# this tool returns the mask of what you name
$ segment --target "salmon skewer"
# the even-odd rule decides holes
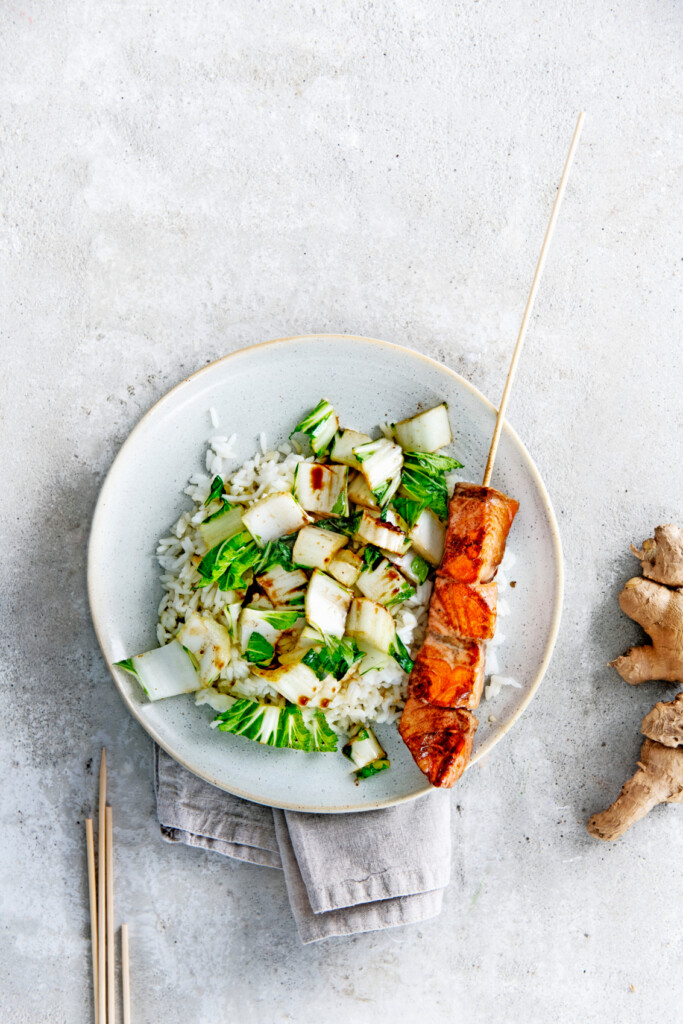
[[[467,584],[437,574],[430,604],[428,629],[430,633],[446,636],[454,636],[478,640],[490,640],[495,633],[497,602],[497,586],[495,582]]]
[[[460,776],[468,762],[478,721],[471,711],[479,705],[484,683],[485,661],[485,641],[494,637],[496,619],[497,585],[492,582],[504,553],[507,536],[519,506],[517,501],[492,488],[458,483],[449,505],[449,518],[442,561],[439,566],[430,605],[427,634],[409,679],[408,698],[399,726],[399,731],[419,767],[436,787],[451,787]]]
[[[402,737],[417,764],[433,785],[439,787],[451,787],[464,771],[470,757],[478,720],[470,713],[461,709],[440,709],[409,696],[399,726]]]
[[[442,562],[437,572],[453,580],[465,583],[487,583],[493,579],[504,554],[506,539],[520,503],[493,488],[458,482],[449,506],[449,519]]]
[[[482,486],[459,482],[450,501],[445,545],[430,606],[427,635],[410,676],[407,701],[398,728],[420,769],[435,786],[450,787],[460,777],[469,759],[478,722],[471,710],[479,704],[484,676],[485,641],[493,636],[496,614],[496,587],[492,582],[504,554],[506,539],[520,503],[489,486],[510,391],[564,192],[585,116],[581,111],[577,121],[524,312],[496,420]]]
[[[478,706],[484,683],[485,651],[484,644],[473,640],[451,640],[428,634],[415,662],[409,681],[409,695],[439,707],[463,708],[472,709]]]

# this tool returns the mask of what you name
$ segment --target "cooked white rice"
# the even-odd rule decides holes
[[[216,585],[198,590],[192,589],[201,581],[195,565],[207,550],[197,526],[208,514],[203,504],[208,495],[212,478],[219,474],[224,481],[227,500],[246,508],[268,494],[292,490],[296,464],[306,460],[289,442],[269,451],[264,433],[259,438],[260,451],[234,471],[230,472],[236,437],[213,436],[205,459],[208,473],[193,475],[185,492],[194,502],[193,508],[183,513],[167,537],[160,540],[156,553],[163,572],[161,580],[165,593],[159,608],[158,639],[162,646],[171,640],[190,611],[216,615],[232,598],[232,594],[219,591]],[[336,731],[345,732],[358,723],[395,721],[403,708],[407,674],[390,658],[388,666],[359,675],[353,673],[325,710],[327,721]],[[263,679],[252,674],[249,664],[233,646],[231,658],[214,684],[197,693],[197,703],[208,703],[217,710],[224,710],[225,702],[221,695],[232,695],[250,698],[277,698],[277,693]],[[426,581],[394,614],[398,634],[410,652],[416,652],[424,636],[431,583]]]
[[[301,455],[297,445],[288,442],[268,451],[266,435],[262,432],[259,437],[259,451],[232,472],[236,436],[212,435],[205,462],[207,472],[193,475],[185,492],[193,501],[193,507],[181,515],[168,536],[158,541],[157,556],[162,569],[161,582],[165,592],[159,608],[157,635],[160,646],[168,643],[175,635],[188,614],[192,611],[214,615],[234,599],[232,594],[220,591],[216,585],[200,589],[193,589],[201,581],[196,566],[207,550],[197,526],[209,515],[204,503],[209,493],[212,479],[217,475],[223,477],[226,499],[247,508],[266,495],[292,489],[297,463],[314,460]],[[396,721],[403,709],[408,676],[392,658],[387,667],[370,671],[363,675],[352,673],[324,711],[328,722],[337,732],[347,732],[358,723]],[[216,681],[196,694],[196,704],[207,703],[219,712],[227,708],[226,695],[276,700],[278,694],[266,681],[251,672],[250,664],[233,645],[230,659]],[[415,595],[393,612],[398,635],[412,655],[416,654],[424,637],[432,583],[428,581],[417,588]],[[487,651],[486,675],[500,672],[496,650],[505,638],[498,631]],[[484,694],[488,700],[497,695],[504,682],[489,683]],[[515,558],[506,552],[507,565],[500,568],[511,568]],[[501,616],[510,612],[506,602],[502,602]],[[211,410],[212,425],[218,426],[218,416]]]

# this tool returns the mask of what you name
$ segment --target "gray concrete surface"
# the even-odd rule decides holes
[[[632,690],[604,665],[640,634],[615,603],[619,587],[636,568],[627,546],[646,537],[657,522],[683,518],[681,466],[680,228],[681,10],[672,0],[547,3],[514,0],[303,3],[181,2],[25,2],[0,7],[2,305],[2,729],[0,1014],[6,1023],[91,1021],[83,819],[94,807],[98,750],[106,742],[110,755],[119,913],[131,926],[136,1022],[468,1022],[637,1022],[676,1018],[680,1008],[682,809],[660,807],[618,844],[605,846],[585,834],[585,819],[613,798],[637,758],[641,714],[676,688],[653,684]],[[150,741],[125,712],[102,662],[89,620],[84,573],[86,538],[98,488],[119,445],[142,413],[182,376],[228,351],[272,337],[316,331],[367,333],[443,359],[497,401],[576,111],[589,114],[509,414],[539,464],[561,520],[568,573],[561,639],[544,685],[520,724],[454,791],[454,875],[443,914],[429,925],[302,948],[294,933],[281,875],[160,843],[154,818]]]

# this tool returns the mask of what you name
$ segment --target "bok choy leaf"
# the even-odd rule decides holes
[[[409,674],[413,668],[413,662],[407,649],[397,633],[393,642],[389,649],[389,653],[404,671]]]
[[[356,778],[360,780],[363,779],[368,778],[390,767],[390,760],[387,758],[379,758],[355,772]]]
[[[401,497],[394,498],[393,505],[412,527],[423,510],[430,507],[441,519],[448,519],[448,488],[445,477],[446,473],[462,467],[461,463],[451,457],[425,452],[411,452],[404,453],[404,468],[401,477],[401,489],[408,501]]]
[[[313,750],[313,740],[305,724],[300,709],[289,705],[282,706],[270,705],[246,699],[238,699],[229,710],[219,715],[215,720],[218,730],[244,736],[249,739],[266,745],[303,750]]]
[[[310,750],[318,752],[333,752],[337,750],[337,735],[328,724],[324,715],[320,710],[316,710],[313,716],[308,723],[312,744]]]
[[[191,656],[178,640],[174,639],[165,645],[145,653],[114,663],[120,668],[134,676],[150,700],[154,701],[198,690],[203,685]]]
[[[314,452],[318,454],[326,450],[335,436],[339,426],[337,417],[331,404],[323,398],[315,408],[308,413],[292,430],[290,437],[297,433],[303,433],[308,435]]]
[[[213,479],[210,486],[210,490],[204,505],[209,505],[215,500],[220,500],[224,487],[224,483],[221,477],[217,475]]]
[[[363,658],[364,654],[353,639],[326,636],[323,649],[311,648],[301,661],[314,671],[320,681],[330,675],[340,681],[351,667]]]
[[[247,661],[259,664],[263,664],[271,661],[274,654],[274,646],[259,633],[255,631],[250,635],[244,655]]]

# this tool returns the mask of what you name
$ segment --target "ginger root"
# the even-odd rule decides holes
[[[586,825],[589,833],[603,840],[615,840],[625,833],[633,824],[642,818],[655,806],[664,802],[683,802],[683,748],[665,746],[647,737],[642,745],[638,770],[630,780],[626,782],[615,802],[606,810],[592,816]]]
[[[653,740],[670,747],[683,746],[683,690],[672,702],[658,702],[655,706],[643,719],[641,729],[643,734]]]
[[[661,584],[639,577],[628,580],[619,596],[620,607],[627,615],[642,626],[652,639],[652,644],[631,648],[622,656],[609,663],[629,683],[634,685],[651,680],[683,682],[683,590],[672,590]]]
[[[619,596],[620,608],[649,634],[653,644],[630,648],[625,655],[610,663],[628,683],[635,684],[654,679],[683,683],[683,530],[672,524],[656,527],[654,539],[645,540],[641,551],[630,545],[634,554],[640,559],[644,576],[629,579]],[[647,737],[642,745],[639,769],[623,787],[615,802],[606,810],[592,816],[586,825],[589,833],[604,840],[616,840],[653,807],[662,802],[683,802],[683,691],[672,702],[660,702],[642,719],[642,732]]]
[[[683,589],[675,589],[683,586],[683,530],[672,523],[656,527],[654,539],[644,540],[642,551],[631,546],[634,554],[640,559],[645,579],[641,577],[632,578],[625,585],[619,596],[620,608],[650,635],[653,644],[630,648],[624,655],[609,663],[630,685],[652,680],[683,682]]]
[[[648,578],[671,587],[683,587],[683,529],[673,524],[667,524],[656,527],[654,539],[648,539],[643,542],[642,550],[637,549],[631,544],[631,550],[641,561],[643,575]]]

